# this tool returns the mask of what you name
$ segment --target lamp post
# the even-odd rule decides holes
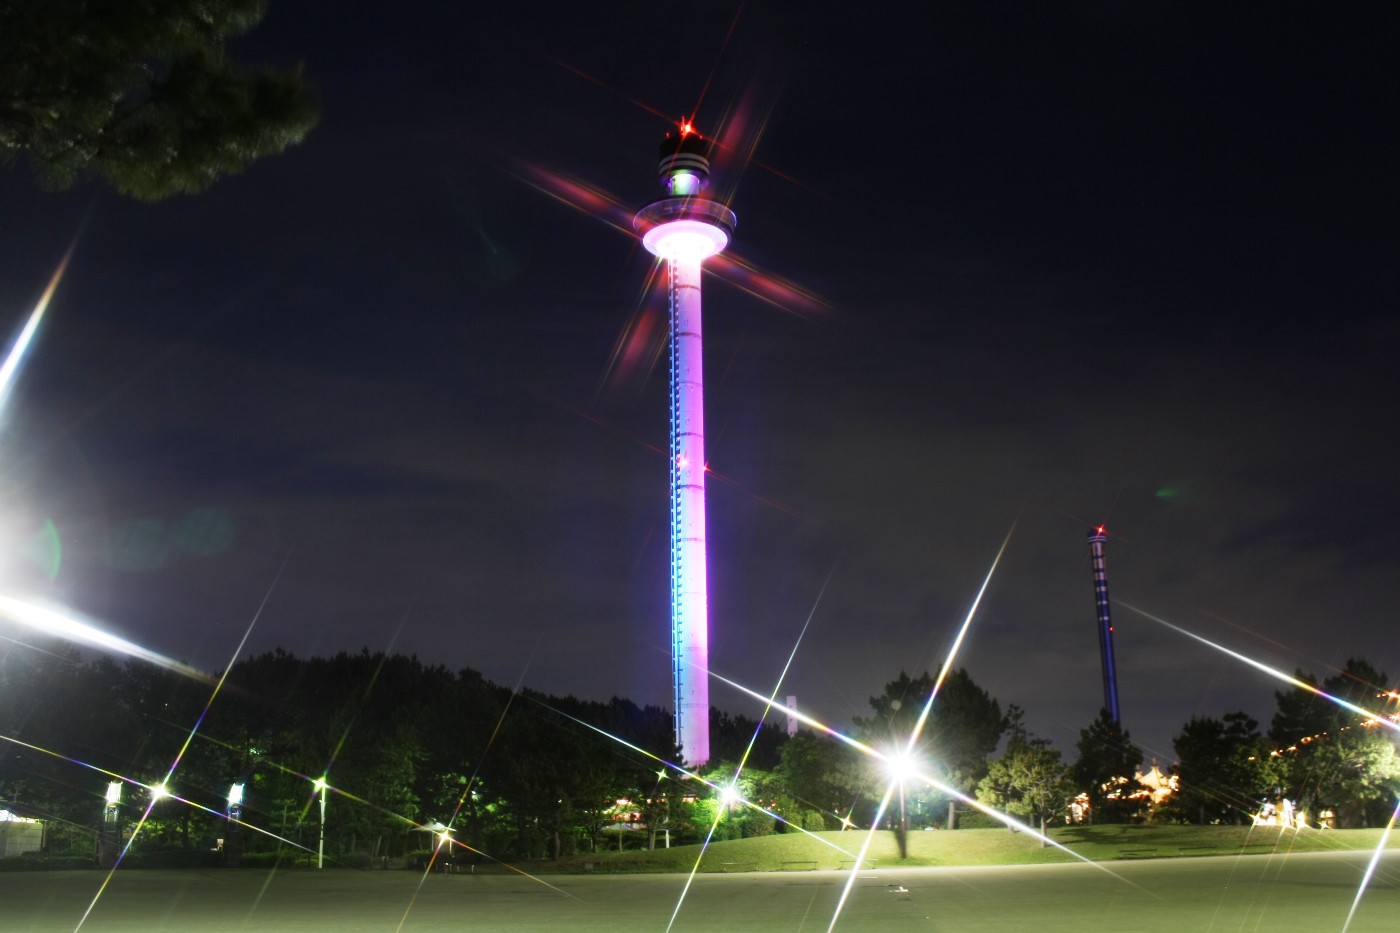
[[[313,784],[319,795],[319,811],[317,869],[323,868],[325,834],[326,800],[327,782],[324,776],[316,778]]]
[[[120,847],[120,806],[122,785],[120,781],[113,781],[108,784],[105,795],[105,802],[103,814],[103,829],[99,839],[99,868],[108,869],[115,867]]]
[[[443,826],[437,833],[437,852],[435,857],[444,873],[451,873],[455,871],[453,860],[452,840],[450,827]]]
[[[907,842],[908,824],[906,806],[906,791],[905,784],[907,776],[911,773],[913,766],[910,756],[906,750],[901,750],[889,759],[889,766],[893,779],[898,782],[899,805],[899,823],[896,830],[897,842],[901,859],[907,859],[908,855]]]
[[[225,848],[225,863],[232,867],[238,867],[241,859],[242,847],[241,819],[244,791],[244,783],[233,783],[230,788],[227,800],[228,836]]]

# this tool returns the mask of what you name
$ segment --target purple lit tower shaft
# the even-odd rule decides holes
[[[690,764],[697,765],[708,760],[708,614],[701,296],[701,262],[675,259],[669,262],[672,360],[671,412],[672,438],[671,512],[672,522],[673,675],[677,740]]]
[[[661,147],[660,176],[669,196],[644,207],[634,221],[647,249],[668,263],[672,367],[671,401],[672,651],[676,740],[688,765],[695,767],[709,760],[708,630],[701,280],[703,260],[723,250],[736,223],[733,211],[700,195],[708,180],[708,145],[685,124],[678,138],[668,138]]]
[[[1113,634],[1105,566],[1104,545],[1107,539],[1103,526],[1089,532],[1088,539],[1092,561],[1103,680],[1104,706],[1114,724],[1120,724],[1120,714],[1116,678],[1116,668],[1113,645]]]

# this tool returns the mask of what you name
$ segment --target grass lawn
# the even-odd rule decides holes
[[[1294,830],[1275,827],[1153,825],[1062,826],[1051,830],[1050,837],[1080,857],[1096,861],[1194,856],[1373,850],[1383,834],[1381,829],[1333,830]],[[1040,864],[1075,861],[1075,856],[1053,847],[1043,847],[1035,838],[1003,829],[971,829],[967,830],[910,832],[909,857],[901,861],[892,831],[876,832],[864,854],[863,867],[932,867]],[[701,861],[701,872],[790,871],[851,868],[868,838],[863,830],[809,835],[794,833],[712,843]],[[653,850],[604,851],[561,859],[518,864],[532,872],[690,872],[701,852],[698,844]],[[1388,843],[1391,848],[1400,848],[1399,835]]]
[[[1400,853],[1391,854],[1372,870],[1370,852],[1380,831],[1288,831],[1221,827],[1103,826],[1060,828],[1056,835],[1098,864],[1083,863],[1006,830],[927,831],[912,837],[911,859],[898,860],[891,832],[875,834],[863,871],[802,870],[850,867],[865,836],[859,833],[771,836],[716,844],[705,855],[700,876],[688,878],[700,847],[599,854],[558,863],[530,863],[461,873],[253,867],[237,870],[119,870],[112,877],[96,870],[0,872],[0,929],[8,933],[344,933],[459,933],[463,930],[592,933],[665,929],[678,933],[825,933],[839,916],[838,932],[1073,933],[1102,929],[1146,932],[1344,930],[1350,933],[1394,933],[1400,913]]]

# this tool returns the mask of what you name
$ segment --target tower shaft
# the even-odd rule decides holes
[[[668,137],[660,148],[659,177],[669,196],[645,206],[633,221],[646,249],[668,263],[672,372],[671,395],[671,516],[672,664],[676,745],[691,768],[709,760],[708,617],[705,487],[704,403],[701,308],[701,280],[703,260],[725,249],[736,222],[735,214],[724,205],[703,196],[709,175],[709,144],[686,123],[677,138]]]
[[[708,620],[703,383],[701,261],[691,258],[674,258],[669,261],[672,370],[671,402],[672,436],[671,568],[674,707],[677,743],[692,766],[709,760]]]
[[[1116,666],[1113,644],[1113,634],[1105,564],[1104,547],[1106,535],[1101,527],[1090,532],[1088,538],[1092,560],[1102,673],[1104,700],[1104,708],[1114,723],[1121,723],[1116,679]]]

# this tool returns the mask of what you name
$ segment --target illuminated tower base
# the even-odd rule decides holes
[[[737,220],[730,209],[701,195],[709,175],[708,144],[685,123],[678,137],[668,137],[660,149],[660,179],[669,196],[646,206],[636,215],[635,226],[648,250],[668,263],[672,369],[671,398],[671,511],[672,655],[676,741],[688,766],[696,767],[709,760],[708,631],[701,283],[703,260],[726,248]]]

